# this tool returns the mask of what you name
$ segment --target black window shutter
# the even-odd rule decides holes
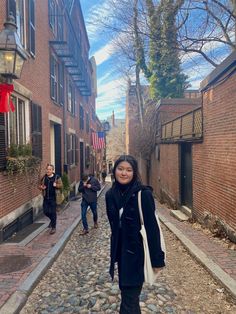
[[[12,13],[15,19],[15,23],[16,21],[16,0],[8,0],[7,3],[7,15],[9,16],[10,13]]]
[[[35,55],[35,0],[29,0],[29,52],[34,55]]]
[[[66,142],[67,146],[67,164],[70,165],[72,164],[72,156],[71,141],[70,134],[67,134],[66,136],[67,144]]]
[[[79,137],[75,136],[75,163],[77,166],[79,159],[79,149],[78,145],[79,141],[78,143],[78,138]]]
[[[39,158],[42,159],[42,110],[40,106],[34,103],[31,103],[31,122],[32,142],[32,153],[34,156]]]
[[[0,169],[1,169],[5,168],[6,164],[6,145],[5,128],[5,118],[4,113],[0,113]]]

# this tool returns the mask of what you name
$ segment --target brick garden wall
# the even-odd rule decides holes
[[[236,169],[235,165],[236,161],[236,90],[236,76],[235,74],[218,86],[213,86],[203,94],[203,120],[204,140],[202,144],[197,144],[193,145],[193,204],[194,214],[201,219],[206,211],[220,218],[236,230]]]
[[[160,147],[160,185],[160,196],[161,200],[164,200],[174,207],[176,207],[179,202],[179,153],[179,149],[178,144],[161,144]]]

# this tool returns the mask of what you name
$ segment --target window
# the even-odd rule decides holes
[[[42,159],[42,110],[40,106],[34,103],[31,103],[31,126],[32,146],[32,153],[33,155]]]
[[[29,123],[30,119],[29,118],[29,105],[28,101],[25,100],[16,96],[12,96],[12,100],[14,104],[15,108],[15,112],[9,112],[7,115],[7,133],[8,147],[12,144],[20,145],[29,143],[29,134],[30,132],[29,127],[30,129]]]
[[[89,145],[86,145],[85,156],[85,164],[86,168],[89,168],[90,164],[90,149]]]
[[[69,112],[73,111],[72,110],[72,87],[70,82],[69,81],[68,88],[68,106],[67,107]]]
[[[63,19],[63,15],[55,0],[49,0],[49,24],[55,36],[58,40],[63,40]]]
[[[30,53],[34,56],[35,56],[35,0],[8,0],[7,3],[7,16],[9,16],[10,12],[13,14],[17,27],[17,33],[20,39],[22,45],[25,49],[27,48]]]
[[[67,134],[67,163],[70,165],[76,165],[78,162],[78,144],[77,136],[74,134]]]
[[[58,70],[59,70],[58,76],[59,94],[59,103],[60,105],[64,105],[64,68],[62,64],[58,64],[59,68]]]
[[[75,90],[73,86],[71,81],[69,79],[68,81],[68,105],[67,107],[69,112],[74,115],[75,113]]]
[[[29,23],[29,31],[28,38],[29,36],[28,43],[28,48],[30,53],[35,56],[35,0],[29,0],[29,17],[28,15]]]
[[[82,106],[83,105],[80,105],[79,110],[79,115],[80,125],[80,129],[83,130],[84,128],[84,110]]]
[[[52,29],[55,35],[56,31],[56,5],[55,0],[49,0],[49,24]]]
[[[62,63],[58,63],[58,62],[54,55],[51,55],[50,58],[50,95],[53,100],[63,106],[65,101],[64,98],[65,89],[64,86],[64,68]]]
[[[25,31],[26,27],[25,14],[25,0],[8,0],[7,5],[7,14],[9,17],[10,11],[13,15],[17,26],[17,33],[20,39],[22,46],[24,47],[26,46],[25,39]]]
[[[89,115],[90,114],[86,113],[86,132],[89,133]]]
[[[57,94],[58,86],[57,78],[58,68],[58,64],[54,56],[52,55],[51,54],[50,61],[50,90],[51,98],[56,101],[57,101]]]

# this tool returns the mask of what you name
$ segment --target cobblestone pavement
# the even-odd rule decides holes
[[[59,314],[76,313],[80,314],[107,313],[118,313],[120,298],[117,279],[112,283],[108,275],[109,257],[109,239],[110,231],[105,212],[104,191],[99,199],[99,229],[91,229],[88,235],[82,237],[79,234],[81,230],[81,223],[74,233],[61,254],[39,283],[32,293],[20,314],[31,314],[38,313],[43,314],[54,313]],[[182,314],[207,313],[217,314],[224,313],[236,313],[236,306],[230,297],[219,284],[215,282],[212,278],[189,254],[173,234],[163,226],[163,230],[166,242],[168,265],[162,272],[157,283],[151,287],[144,286],[141,296],[141,303],[142,313],[178,313]],[[92,225],[92,218],[89,213],[88,218],[90,226]]]

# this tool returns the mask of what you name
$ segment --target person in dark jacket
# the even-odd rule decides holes
[[[151,187],[143,186],[139,178],[137,161],[131,155],[122,155],[115,163],[113,170],[114,180],[112,187],[105,193],[107,214],[111,229],[110,275],[114,280],[114,273],[115,263],[118,264],[119,287],[121,291],[121,297],[120,314],[136,314],[141,313],[139,302],[139,298],[144,281],[144,252],[141,233],[140,232],[141,226],[138,205],[138,193],[141,189],[141,199],[143,211],[144,223],[147,234],[151,261],[154,271],[158,272],[161,268],[165,266],[165,255],[164,248],[161,247],[161,233],[155,217],[155,205]]]
[[[46,168],[46,173],[41,180],[39,187],[43,194],[44,199],[43,202],[43,211],[46,216],[50,219],[49,227],[51,228],[50,234],[54,234],[56,231],[57,214],[56,209],[57,206],[56,201],[56,189],[58,189],[62,188],[62,181],[60,177],[54,173],[54,166],[50,164],[48,164]]]
[[[83,175],[79,185],[79,192],[82,192],[81,212],[83,228],[81,235],[85,235],[89,232],[88,229],[87,217],[86,216],[87,212],[87,208],[90,207],[93,215],[94,227],[94,228],[98,228],[98,224],[97,222],[98,218],[97,211],[97,193],[101,188],[101,186],[99,182],[94,176],[90,175]]]

